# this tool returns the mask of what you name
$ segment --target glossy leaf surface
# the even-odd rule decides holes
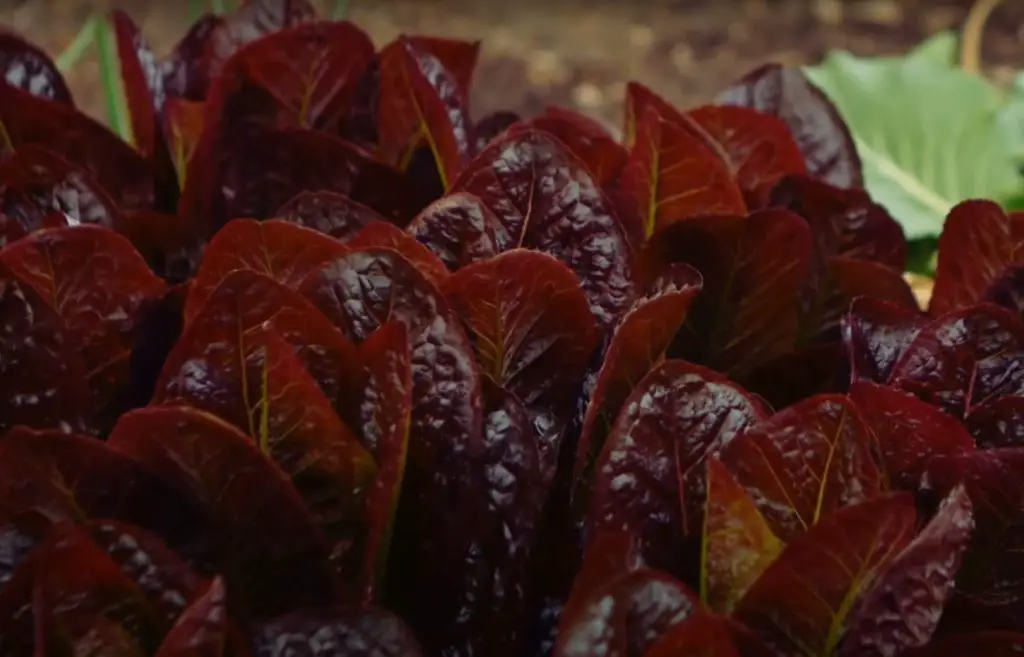
[[[296,223],[328,235],[342,242],[346,242],[363,228],[375,222],[384,220],[377,212],[354,201],[344,194],[326,191],[302,191],[278,209],[274,214],[275,218]]]
[[[929,322],[923,313],[918,313],[889,302],[866,298],[853,300],[848,313],[842,322],[842,338],[850,363],[853,380],[863,380],[885,383],[890,379],[893,368],[921,329]]]
[[[504,226],[480,198],[464,192],[457,192],[445,196],[429,205],[407,226],[406,230],[438,256],[449,269],[455,270],[468,264],[494,256],[511,240]]]
[[[413,633],[398,616],[379,608],[299,612],[276,618],[257,627],[252,633],[253,657],[283,657],[298,652],[315,657],[329,657],[339,651],[352,657],[419,657],[423,655]]]
[[[48,55],[41,49],[6,29],[0,32],[0,71],[3,81],[10,85],[40,97],[73,106],[73,99],[64,78]]]

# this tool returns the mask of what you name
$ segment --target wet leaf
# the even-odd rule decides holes
[[[465,265],[492,257],[499,252],[499,245],[507,244],[511,241],[505,228],[481,199],[468,193],[458,192],[443,196],[423,210],[406,228],[407,232],[429,248],[453,271]]]

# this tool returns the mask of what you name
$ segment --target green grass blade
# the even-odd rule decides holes
[[[188,0],[188,14],[190,22],[195,22],[206,13],[206,0]]]
[[[60,72],[64,73],[74,67],[93,43],[96,37],[96,28],[98,21],[98,17],[94,15],[87,20],[73,40],[58,56],[55,61],[55,65]]]
[[[350,3],[350,0],[336,0],[331,20],[340,21],[347,17]]]
[[[117,39],[112,21],[104,19],[97,22],[96,39],[99,52],[100,74],[107,110],[108,121],[112,130],[128,143],[135,147],[135,141],[129,108],[121,74],[121,68],[117,45]]]
[[[227,8],[225,0],[210,0],[210,9],[213,14],[217,15],[221,15],[227,12]]]

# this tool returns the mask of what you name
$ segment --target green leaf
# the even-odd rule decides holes
[[[125,90],[122,78],[116,31],[112,21],[108,18],[96,22],[96,41],[99,52],[99,66],[108,119],[111,129],[130,145],[135,146],[135,139]]]
[[[350,1],[348,0],[336,0],[332,14],[332,20],[339,21],[345,19],[348,13]]]
[[[66,73],[78,63],[88,48],[95,41],[97,25],[99,21],[97,16],[93,15],[87,20],[73,40],[57,57],[55,61],[55,65],[60,72]]]
[[[1021,192],[1023,182],[1018,167],[1024,153],[1024,94],[1009,96],[988,81],[950,66],[947,59],[956,48],[949,35],[938,35],[906,57],[858,58],[847,52],[832,52],[821,65],[807,69],[809,78],[833,100],[850,127],[863,162],[866,185],[873,198],[886,207],[901,224],[910,240],[940,234],[946,214],[957,203],[968,198],[990,198],[1003,203]]]
[[[959,37],[951,30],[938,33],[927,39],[906,55],[906,59],[923,63],[927,63],[948,68],[958,68],[959,44]]]

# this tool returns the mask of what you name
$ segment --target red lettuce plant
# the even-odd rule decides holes
[[[898,223],[863,190],[857,151],[836,109],[798,70],[767,65],[737,83],[712,104],[682,112],[639,84],[629,86],[622,142],[585,116],[558,107],[526,120],[507,113],[474,118],[466,100],[480,44],[404,35],[380,49],[352,23],[323,21],[304,1],[251,0],[232,13],[198,20],[169,58],[158,62],[127,14],[112,14],[133,138],[130,144],[76,110],[65,83],[45,54],[12,34],[0,39],[0,385],[0,655],[117,655],[592,656],[840,657],[1011,654],[1024,647],[1024,565],[1017,561],[1024,535],[1024,335],[1019,218],[984,200],[954,208],[942,237],[935,294],[928,314],[919,309],[902,276],[907,246]]]

